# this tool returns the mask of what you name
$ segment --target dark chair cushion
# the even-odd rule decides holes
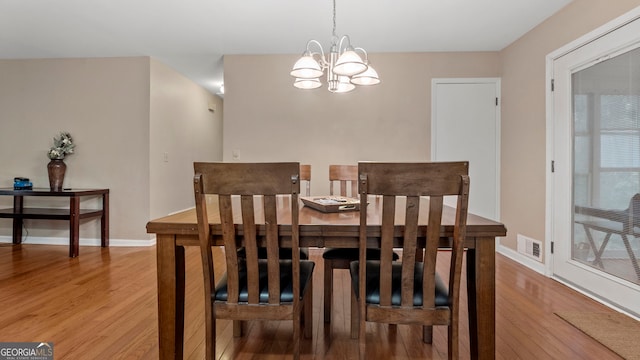
[[[280,302],[293,302],[292,264],[292,260],[280,260]],[[259,287],[260,291],[259,300],[260,303],[268,303],[268,281],[267,260],[259,260]],[[310,281],[315,263],[311,261],[300,261],[300,278],[301,300],[305,290]],[[226,301],[228,296],[227,287],[227,275],[226,273],[217,285],[213,296],[216,301]],[[239,276],[240,288],[239,302],[248,302],[247,275],[246,270],[240,272]]]
[[[345,259],[349,260],[354,261],[359,259],[359,248],[328,248],[324,250],[323,255],[322,255],[324,259],[334,260],[339,259]],[[380,260],[380,249],[374,248],[367,248],[367,260]],[[394,252],[393,255],[393,260],[399,260],[399,255]]]
[[[292,255],[291,248],[279,248],[279,259],[292,259]],[[309,260],[309,248],[300,248],[300,260]],[[260,247],[258,249],[258,259],[267,259],[267,253],[266,248]],[[238,257],[244,258],[246,257],[245,252],[246,251],[244,247],[238,248]]]
[[[380,281],[380,261],[367,261],[366,288],[366,302],[370,304],[380,304],[380,299],[379,289]],[[392,305],[401,306],[401,288],[402,262],[397,262],[392,265]],[[422,285],[423,263],[416,263],[414,274],[414,295],[413,306],[422,306]],[[448,305],[448,290],[443,280],[436,273],[436,287],[435,306],[444,306]],[[354,289],[359,290],[359,275],[358,271],[359,267],[359,261],[353,261],[350,265],[350,272]]]

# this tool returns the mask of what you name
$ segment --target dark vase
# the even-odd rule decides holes
[[[50,186],[50,191],[62,191],[63,187],[63,183],[66,170],[66,165],[62,159],[53,159],[48,163],[47,167]]]

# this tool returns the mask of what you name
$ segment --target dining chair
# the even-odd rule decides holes
[[[338,185],[339,195],[341,196],[354,198],[358,196],[357,184],[358,170],[357,165],[329,165],[330,195],[336,195],[334,189],[334,185]]]
[[[324,322],[331,322],[331,312],[333,296],[333,269],[340,269],[348,270],[351,262],[358,259],[358,248],[328,248],[323,251],[324,271]],[[334,185],[338,186],[337,190],[341,196],[350,197],[358,197],[358,192],[357,187],[358,169],[358,165],[329,165],[330,196],[335,194]],[[369,249],[368,258],[379,258],[379,249]],[[398,255],[394,253],[394,260],[398,260]],[[353,311],[357,310],[352,308]]]
[[[311,194],[310,185],[311,187],[311,165],[307,164],[301,164],[300,167],[300,177],[301,185],[304,184],[305,186],[305,196],[310,196]]]
[[[350,270],[352,281],[352,303],[357,302],[358,311],[352,314],[352,336],[359,337],[359,350],[362,358],[366,353],[366,322],[397,324],[417,324],[423,326],[423,342],[432,343],[432,325],[446,325],[448,329],[448,359],[459,359],[459,322],[460,288],[469,192],[468,162],[394,163],[359,162],[359,192],[362,200],[373,194],[381,197],[380,259],[372,260],[367,257],[368,240],[372,236],[367,217],[371,205],[361,204],[360,223],[359,260],[351,263]],[[436,263],[439,254],[438,246],[442,232],[450,233],[451,251],[448,266],[448,286],[436,271]],[[394,241],[402,243],[403,255],[401,261],[392,261]],[[457,196],[457,204],[454,210],[443,205],[445,196]],[[405,218],[404,232],[399,233],[395,228],[395,219],[398,215]],[[424,261],[416,261],[417,249],[424,249]],[[421,218],[429,222],[425,231],[418,223]]]
[[[215,359],[215,329],[217,319],[233,320],[234,336],[242,336],[242,321],[253,320],[293,320],[293,359],[299,359],[301,328],[304,321],[304,336],[308,338],[312,336],[312,284],[313,262],[299,259],[299,205],[298,196],[300,188],[299,163],[211,163],[195,162],[194,167],[194,188],[200,248],[203,267],[205,296],[206,360]],[[208,195],[217,195],[225,254],[226,265],[214,262],[207,208]],[[290,217],[291,227],[279,226],[277,204],[281,201],[288,201],[290,212],[281,216]],[[279,259],[279,248],[286,245],[292,249],[292,259]],[[226,267],[226,273],[219,278],[214,278],[215,267]],[[266,248],[267,258],[261,260],[258,256],[258,247]],[[245,248],[244,257],[238,257],[237,247],[241,244]]]

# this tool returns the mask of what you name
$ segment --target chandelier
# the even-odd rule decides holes
[[[321,44],[315,40],[311,40],[307,43],[306,48],[300,59],[296,61],[290,74],[295,77],[294,86],[300,89],[315,89],[322,86],[320,78],[327,71],[327,78],[328,90],[335,93],[349,92],[359,85],[373,85],[381,83],[377,73],[369,63],[367,53],[364,49],[351,47],[350,39],[346,34],[339,38],[336,34],[336,1],[333,0],[333,25],[332,40],[330,50],[326,57]],[[313,45],[318,48],[320,52],[311,50]],[[357,52],[361,52],[365,56],[363,60]]]

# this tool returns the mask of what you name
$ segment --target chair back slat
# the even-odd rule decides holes
[[[381,240],[380,246],[381,250],[380,255],[380,300],[381,306],[391,306],[391,294],[392,296],[391,277],[393,240],[395,217],[395,197],[389,196],[384,196],[383,199],[382,225]]]
[[[237,255],[236,232],[236,228],[234,224],[232,210],[232,200],[230,195],[219,195],[219,206],[221,219],[221,223],[223,234],[223,238],[225,250],[226,265],[227,269],[232,268],[237,268],[244,264],[240,264]],[[228,303],[238,303],[239,297],[239,273],[235,271],[228,272],[228,283],[232,285],[228,287]],[[211,253],[206,249],[201,249],[201,252]]]
[[[419,214],[420,198],[416,196],[409,196],[406,201],[405,214],[405,229],[403,239],[403,253],[414,255],[411,260],[402,262],[402,275],[401,298],[401,305],[409,307],[413,305],[414,286],[415,256],[417,248],[417,239]]]
[[[211,247],[210,229],[207,222],[202,222],[198,221],[199,244],[201,249],[201,259],[203,266],[203,270],[205,293],[211,293],[213,290],[215,285],[214,276],[214,267],[213,254],[209,251],[202,251],[205,249],[210,249]],[[197,217],[200,219],[208,219],[208,214],[206,204],[206,195],[203,189],[202,174],[197,174],[194,177],[194,191]],[[210,311],[208,311],[206,315],[210,315]]]
[[[254,199],[253,195],[241,195],[241,209],[242,219],[243,241],[246,254],[245,261],[247,276],[247,284],[248,304],[259,304],[259,282],[258,253],[257,239],[255,219]],[[227,266],[227,273],[238,271],[237,269]],[[228,237],[225,241],[225,243],[237,241],[235,238]],[[237,286],[235,283],[230,283],[228,287]],[[237,253],[233,256],[237,256]]]
[[[457,201],[456,226],[454,229],[454,234],[452,248],[452,255],[449,285],[450,289],[449,294],[449,303],[459,305],[460,291],[461,273],[463,259],[464,243],[466,235],[466,225],[468,213],[468,207],[470,180],[468,175],[462,175],[460,194]]]
[[[443,196],[431,195],[429,199],[429,218],[427,234],[427,238],[425,243],[423,275],[423,304],[427,307],[432,308],[435,304],[435,279],[438,250],[438,246],[440,235],[444,200]]]
[[[279,250],[279,244],[276,202],[276,197],[272,195],[264,196],[264,203],[265,225],[267,249],[268,282],[269,290],[269,304],[275,304],[279,303],[280,281]]]

